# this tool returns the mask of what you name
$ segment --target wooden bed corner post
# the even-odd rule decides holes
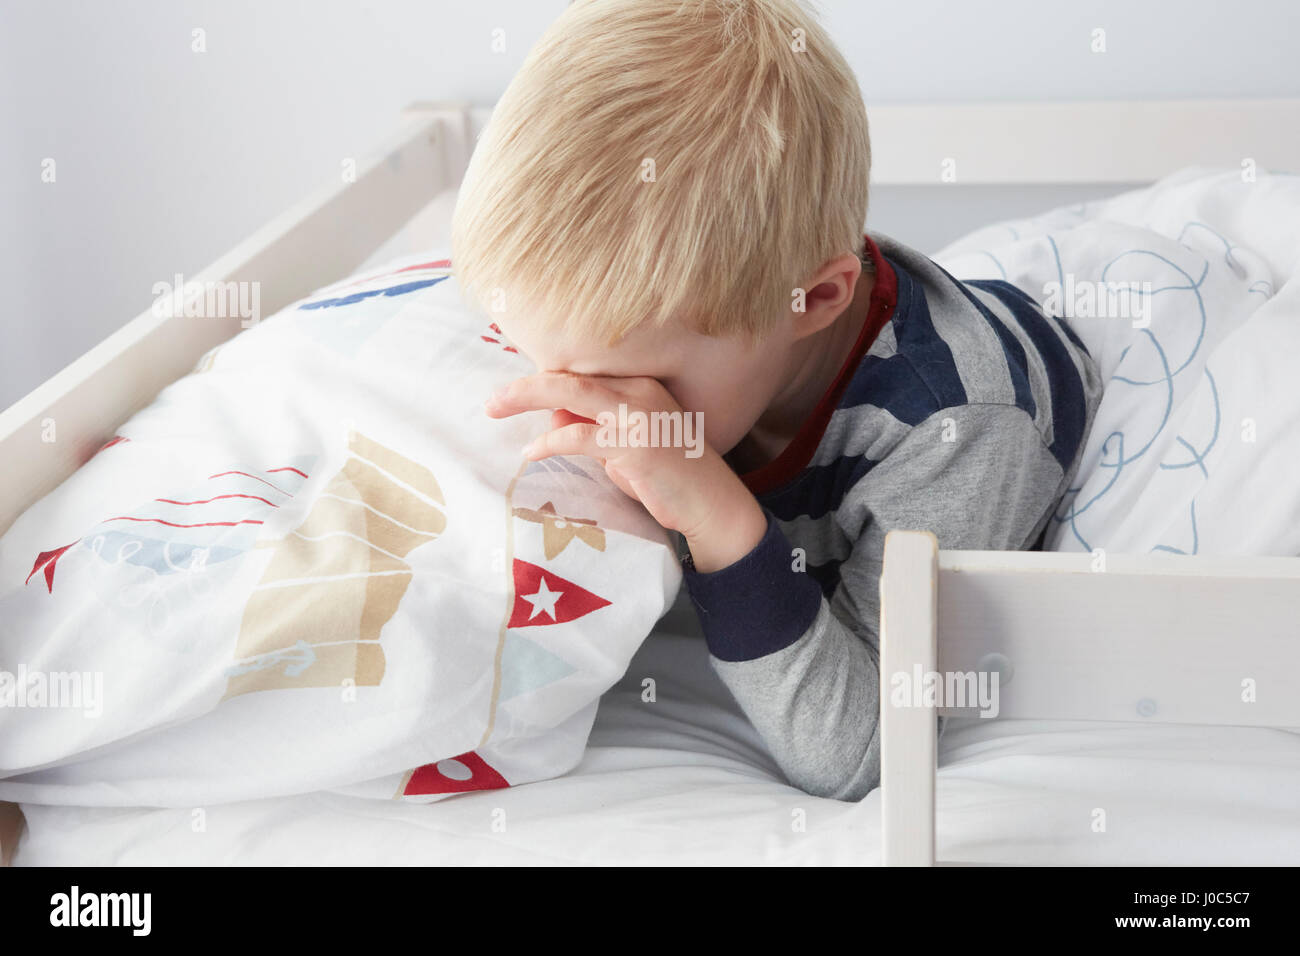
[[[934,866],[935,858],[937,743],[937,707],[925,704],[924,689],[929,675],[937,671],[937,627],[938,541],[932,532],[896,531],[886,534],[880,589],[880,697],[882,844],[882,863],[886,866]]]

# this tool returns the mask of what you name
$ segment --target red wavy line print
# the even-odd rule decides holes
[[[251,499],[260,501],[272,507],[279,508],[278,504],[273,503],[266,499],[255,495],[233,493],[231,494],[218,495],[212,498],[194,501],[180,501],[169,499],[156,498],[154,501],[176,505],[195,505],[207,503],[221,499],[238,498]]]
[[[228,471],[209,476],[209,480],[231,474],[242,475],[260,481],[266,484],[274,490],[293,498],[292,494],[279,488],[270,482],[257,476],[241,471]]]
[[[177,528],[188,528],[222,526],[231,527],[244,524],[263,524],[263,520],[249,519],[243,519],[231,522],[214,522],[187,524],[175,523],[156,518],[141,518],[129,516],[115,516],[105,521],[123,520],[158,523]]]

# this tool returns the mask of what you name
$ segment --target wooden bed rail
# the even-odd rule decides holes
[[[1300,664],[1300,557],[1142,555],[941,550],[930,532],[894,531],[887,534],[881,583],[881,705],[883,862],[887,865],[934,865],[938,716],[1175,723],[1300,729],[1300,695],[1294,691],[1294,676]],[[929,676],[939,693],[929,700],[917,689]]]
[[[469,107],[461,103],[427,103],[409,107],[389,140],[356,167],[355,180],[330,185],[276,218],[198,274],[183,277],[201,288],[232,288],[228,283],[257,283],[260,316],[268,316],[318,288],[345,277],[439,193],[459,183],[473,146]],[[191,371],[203,354],[245,328],[240,315],[158,315],[152,306],[0,414],[0,535],[24,511],[82,465],[131,415],[151,402],[164,387]]]

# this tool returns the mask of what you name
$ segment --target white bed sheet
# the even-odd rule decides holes
[[[320,793],[203,807],[204,829],[196,832],[192,809],[94,809],[24,805],[28,826],[13,865],[92,865],[765,864],[880,864],[880,790],[856,804],[809,796],[785,784],[758,736],[712,670],[689,604],[679,601],[643,645],[625,677],[603,697],[585,757],[577,769],[564,777],[420,805]],[[937,854],[943,861],[1051,864],[1300,864],[1300,733],[1286,730],[1141,724],[1100,724],[970,718],[952,721],[941,742],[938,784]],[[655,679],[655,702],[642,700],[646,677]]]

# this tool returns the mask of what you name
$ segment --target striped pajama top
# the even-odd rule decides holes
[[[1027,294],[1002,280],[958,281],[929,258],[885,236],[868,234],[865,247],[876,272],[867,320],[852,353],[804,427],[775,461],[741,476],[769,518],[765,536],[746,556],[710,574],[694,571],[683,538],[674,536],[683,564],[684,589],[695,609],[711,662],[791,783],[814,795],[857,801],[880,783],[879,583],[885,534],[892,529],[930,530],[942,549],[1026,550],[1036,548],[1061,497],[1073,479],[1103,389],[1097,366],[1080,339],[1061,319],[1045,316]]]

